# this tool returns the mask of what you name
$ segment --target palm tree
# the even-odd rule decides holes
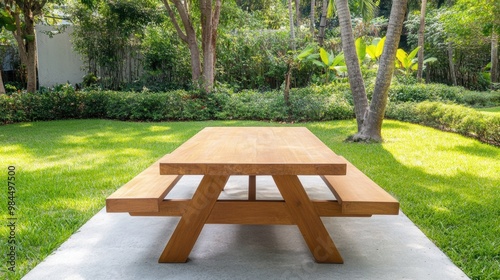
[[[371,102],[368,104],[367,98],[356,52],[349,11],[348,0],[336,0],[337,10],[341,32],[342,42],[352,92],[355,105],[355,110],[358,127],[358,132],[353,138],[354,141],[382,141],[381,130],[382,124],[388,97],[388,92],[395,66],[396,53],[401,35],[407,4],[407,0],[393,0],[387,33],[383,52],[379,62],[379,69],[377,74],[375,86]]]
[[[425,21],[427,1],[428,0],[422,0],[421,2],[420,21],[420,25],[418,33],[418,47],[420,47],[418,54],[418,64],[417,75],[417,79],[419,82],[422,78],[423,69],[424,53],[424,43]]]

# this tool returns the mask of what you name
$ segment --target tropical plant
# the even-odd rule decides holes
[[[335,76],[340,76],[344,75],[347,71],[345,64],[345,60],[344,55],[342,52],[336,55],[332,51],[328,52],[322,47],[319,50],[319,56],[320,60],[314,59],[312,62],[316,65],[323,68],[325,72],[325,83],[330,82],[330,72],[334,72]]]
[[[417,55],[419,51],[420,47],[417,47],[408,54],[407,52],[402,49],[398,49],[396,55],[397,59],[396,63],[396,67],[406,76],[408,76],[414,71],[418,70],[418,58],[416,58]],[[434,57],[430,57],[428,58],[423,60],[423,67],[425,67],[425,64],[430,63],[437,61],[438,60]]]
[[[327,83],[331,81],[331,72],[333,72],[336,77],[342,76],[347,73],[347,69],[345,65],[345,60],[344,55],[342,52],[336,55],[332,51],[328,52],[322,47],[319,48],[319,53],[315,53],[315,48],[310,46],[296,56],[297,60],[302,63],[312,62],[313,64],[322,68],[324,72],[324,82]]]
[[[366,54],[373,60],[377,60],[377,62],[382,54],[385,43],[385,37],[382,38],[375,38],[372,42],[371,44],[366,46]]]

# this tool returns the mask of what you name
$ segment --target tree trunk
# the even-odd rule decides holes
[[[293,13],[292,0],[288,0],[289,19],[290,31],[291,47],[295,52],[295,35],[294,26]]]
[[[222,3],[222,0],[215,0],[215,5],[212,6],[214,0],[200,0],[199,5],[201,16],[202,44],[203,64],[200,62],[202,61],[197,39],[196,33],[189,15],[190,10],[188,1],[176,0],[171,0],[174,4],[179,14],[182,24],[184,30],[182,30],[177,20],[177,16],[170,7],[169,0],[162,0],[165,6],[172,22],[180,38],[187,44],[190,51],[191,60],[192,78],[194,84],[202,87],[207,92],[211,92],[215,78],[216,51],[217,33]]]
[[[311,0],[311,5],[310,22],[310,30],[312,37],[314,37],[315,25],[315,10],[316,2],[315,0]]]
[[[417,77],[417,81],[421,82],[422,78],[423,69],[424,53],[424,42],[425,22],[426,10],[427,0],[422,0],[421,4],[420,21],[420,25],[418,33],[418,45],[420,48],[418,52],[418,62]]]
[[[168,0],[162,0],[165,6],[168,14],[176,30],[178,35],[187,45],[190,52],[190,59],[192,75],[192,81],[194,85],[199,85],[201,78],[201,63],[200,54],[197,41],[196,34],[191,21],[189,17],[187,7],[182,4],[180,0],[172,0],[178,12],[181,19],[182,24],[184,31],[181,28],[178,22],[175,14],[171,8]]]
[[[202,39],[203,61],[202,84],[203,89],[207,92],[211,92],[213,87],[215,76],[216,49],[217,31],[220,16],[221,0],[216,0],[215,7],[212,7],[212,0],[200,0],[200,6],[202,25]]]
[[[296,16],[296,24],[298,30],[300,27],[300,0],[295,0]]]
[[[494,27],[492,31],[491,42],[491,82],[493,83],[497,83],[499,82],[498,63],[498,35],[495,31]]]
[[[36,91],[37,85],[37,58],[36,53],[37,51],[36,46],[36,42],[34,26],[34,22],[32,17],[27,17],[29,18],[25,18],[25,23],[26,33],[30,38],[25,40],[26,44],[27,52],[27,62],[26,66],[27,76],[27,92],[32,93]]]
[[[381,129],[387,103],[388,96],[388,92],[391,82],[395,66],[396,51],[397,51],[402,31],[403,24],[405,17],[405,12],[407,5],[407,0],[393,0],[384,49],[380,61],[373,94],[370,106],[365,120],[363,121],[361,129],[353,138],[354,141],[382,141]]]
[[[5,94],[6,92],[3,81],[2,75],[2,71],[0,68],[0,94]],[[0,67],[1,69],[1,64]]]
[[[342,47],[348,72],[349,81],[354,101],[355,112],[358,128],[358,132],[361,128],[366,114],[368,110],[368,101],[359,62],[356,51],[355,42],[352,28],[350,12],[348,4],[348,0],[336,0],[337,13],[341,30]]]
[[[448,42],[448,48],[447,46],[448,52],[449,68],[451,81],[453,86],[457,86],[457,81],[454,64],[453,59],[453,46],[452,42]]]
[[[202,27],[202,50],[203,54],[202,73],[202,88],[206,89],[210,86],[207,84],[211,77],[213,77],[213,73],[210,68],[211,64],[214,59],[214,54],[210,53],[212,35],[211,31],[212,19],[212,5],[205,0],[200,0],[201,23]]]
[[[323,0],[322,6],[322,10],[321,14],[319,30],[318,38],[318,42],[320,46],[323,46],[324,42],[326,25],[327,21],[327,14],[328,4],[328,0]]]

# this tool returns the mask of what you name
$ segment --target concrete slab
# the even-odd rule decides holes
[[[179,219],[170,217],[132,217],[127,214],[110,214],[103,209],[58,249],[24,277],[25,280],[58,279],[215,279],[428,279],[469,279],[466,275],[459,269],[402,213],[396,216],[374,216],[370,218],[322,218],[325,224],[344,259],[345,264],[316,264],[296,226],[209,225],[205,226],[191,254],[188,262],[183,264],[158,264],[158,259]],[[327,199],[332,195],[318,177],[300,177],[311,197]],[[231,178],[221,198],[245,198],[247,194],[245,187],[247,177],[240,176]],[[257,199],[275,199],[280,197],[271,177],[257,177]],[[168,197],[190,197],[201,177],[191,176],[182,179]]]

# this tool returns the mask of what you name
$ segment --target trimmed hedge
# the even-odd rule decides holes
[[[500,103],[500,91],[483,92],[471,91],[467,90],[462,87],[453,87],[441,84],[414,84],[408,85],[398,84],[391,87],[389,91],[389,99],[393,102],[412,102],[435,101],[449,101],[474,107],[487,107],[498,106]]]
[[[10,123],[61,119],[100,118],[137,121],[162,121],[175,120],[179,121],[219,119],[269,120],[278,121],[321,121],[337,119],[349,119],[354,117],[353,110],[345,92],[345,86],[336,91],[336,87],[312,87],[304,89],[292,89],[290,95],[290,106],[286,105],[282,92],[276,91],[263,92],[253,91],[244,91],[237,93],[227,89],[220,89],[211,94],[203,94],[199,92],[190,92],[182,90],[156,93],[152,92],[120,92],[95,90],[83,91],[75,91],[72,87],[64,86],[52,91],[43,91],[31,94],[23,92],[10,95],[0,95],[0,123]]]
[[[475,110],[461,105],[453,104],[447,104],[439,102],[425,101],[418,103],[413,102],[401,103],[390,103],[386,111],[387,118],[416,123],[437,128],[443,130],[456,132],[467,136],[479,139],[481,141],[495,145],[500,147],[500,116],[496,115],[485,115]]]
[[[333,84],[325,86],[314,86],[291,90],[288,106],[281,91],[273,91],[261,92],[248,90],[234,93],[231,89],[220,88],[211,94],[203,94],[199,92],[179,90],[167,92],[120,92],[95,90],[83,91],[75,91],[71,86],[62,86],[52,91],[45,90],[33,94],[20,92],[9,95],[0,95],[0,123],[7,123],[65,119],[92,118],[103,118],[129,121],[179,121],[221,119],[287,121],[291,122],[310,121],[324,121],[354,118],[351,92],[348,84]],[[418,102],[425,98],[432,100],[450,100],[472,104],[493,104],[498,106],[500,102],[499,92],[483,93],[465,92],[460,89],[438,85],[410,85],[391,88],[391,101],[386,111],[386,117],[403,121],[411,122],[456,132],[496,145],[500,145],[500,116],[486,115],[464,106],[433,101]]]

